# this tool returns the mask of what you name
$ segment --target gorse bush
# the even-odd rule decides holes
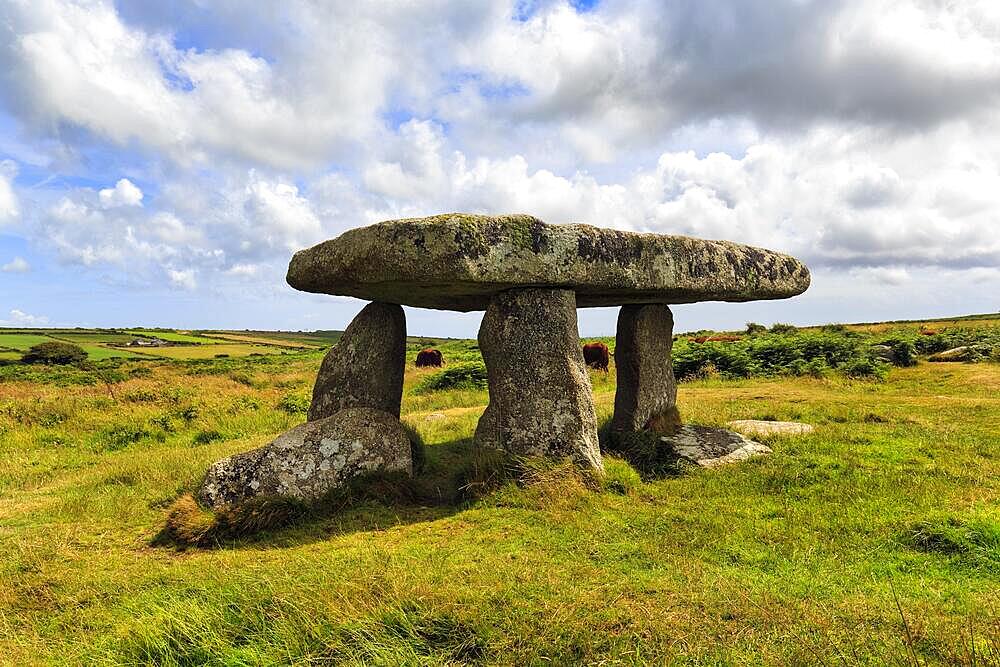
[[[466,362],[454,364],[443,370],[430,375],[417,387],[416,392],[421,393],[450,389],[481,389],[487,387],[487,373],[485,365],[481,362]]]
[[[676,342],[673,351],[674,374],[681,379],[693,379],[711,376],[713,371],[723,378],[746,378],[760,376],[778,376],[782,375],[824,377],[832,370],[838,370],[852,377],[882,378],[888,367],[869,358],[863,339],[849,332],[806,332],[795,330],[793,333],[766,333],[736,341],[695,343],[682,339]]]
[[[308,412],[311,400],[309,397],[303,394],[288,394],[276,405],[278,409],[290,415],[304,414]]]
[[[884,380],[888,377],[889,365],[879,360],[868,357],[864,357],[851,360],[842,365],[840,369],[847,377],[858,379],[869,379]]]
[[[53,341],[38,344],[31,347],[21,358],[22,363],[29,364],[64,365],[82,363],[87,357],[87,353],[79,346],[69,343]]]

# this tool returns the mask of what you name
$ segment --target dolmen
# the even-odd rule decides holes
[[[514,456],[566,457],[587,468],[603,470],[591,384],[578,337],[577,307],[620,306],[614,354],[618,382],[611,428],[617,433],[647,431],[669,435],[677,432],[676,384],[671,361],[674,322],[669,305],[708,301],[740,302],[793,297],[809,288],[809,269],[788,255],[730,242],[614,230],[582,224],[549,224],[529,215],[489,216],[453,213],[424,218],[388,221],[352,230],[293,255],[286,281],[297,290],[370,300],[323,360],[316,382],[307,421],[263,448],[221,460],[211,467],[199,493],[201,501],[216,508],[265,493],[314,498],[362,473],[413,470],[399,418],[405,355],[405,318],[401,305],[462,312],[485,311],[477,338],[488,373],[489,402],[473,438],[477,446],[501,449]]]

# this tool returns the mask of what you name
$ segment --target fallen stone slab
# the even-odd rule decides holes
[[[695,425],[680,425],[672,435],[663,436],[659,439],[665,446],[669,447],[678,458],[702,467],[710,468],[746,460],[753,457],[770,454],[772,451],[769,447],[751,440],[738,433],[717,428]]]
[[[198,498],[206,506],[216,508],[228,506],[258,496],[288,496],[306,500],[313,500],[361,475],[378,471],[403,471],[412,475],[412,456],[409,438],[398,419],[386,412],[367,408],[349,408],[323,419],[306,422],[284,433],[264,447],[234,455],[217,462],[210,467],[199,490]]]
[[[549,288],[575,291],[579,308],[628,304],[664,304],[706,301],[741,301],[788,298],[808,289],[810,273],[802,263],[788,255],[730,242],[605,229],[583,224],[551,225],[529,215],[486,216],[455,213],[422,218],[389,221],[346,231],[340,236],[296,253],[288,266],[287,281],[295,289],[419,307],[463,311],[485,310],[494,295],[513,288]]]
[[[760,420],[737,420],[728,422],[726,426],[733,430],[748,436],[773,435],[802,435],[811,433],[815,430],[813,426],[805,423],[795,422]]]

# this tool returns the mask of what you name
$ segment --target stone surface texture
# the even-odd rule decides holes
[[[811,433],[815,430],[813,426],[807,423],[760,420],[734,420],[726,423],[727,427],[742,434],[749,436],[772,435],[802,435]]]
[[[673,323],[672,313],[665,304],[650,305],[625,305],[619,311],[614,355],[617,379],[612,430],[618,432],[649,430],[665,434],[671,434],[680,421],[676,406],[677,389],[671,360]]]
[[[525,289],[502,292],[493,299],[483,318],[479,334],[479,343],[489,375],[489,404],[476,427],[475,440],[478,445],[505,450],[516,455],[559,457],[569,456],[582,465],[603,470],[598,442],[591,384],[578,339],[576,305],[573,292],[568,290]]]
[[[488,216],[453,213],[426,218],[389,221],[347,231],[340,236],[296,253],[289,265],[287,282],[296,289],[420,307],[463,311],[484,310],[494,295],[512,288],[538,287],[575,290],[579,307],[653,303],[686,303],[709,300],[740,301],[787,298],[803,292],[811,282],[807,267],[788,255],[729,242],[619,231],[581,224],[549,225],[529,215]]]
[[[928,357],[928,361],[935,362],[962,362],[970,360],[974,355],[974,349],[970,346],[961,346],[933,354]]]
[[[363,407],[384,411],[398,417],[400,412],[405,360],[405,314],[399,305],[375,302],[369,304],[355,317],[339,340],[325,355],[314,386],[312,400],[307,417],[311,421],[328,417],[346,408]]]
[[[210,467],[199,491],[199,500],[208,507],[218,508],[228,506],[258,496],[289,496],[306,500],[312,500],[360,475],[377,471],[403,471],[412,474],[410,441],[398,419],[386,412],[367,408],[350,408],[323,419],[304,423],[286,432],[264,447],[235,455],[219,461]]]
[[[714,467],[746,460],[752,457],[770,454],[772,450],[767,446],[748,439],[742,435],[722,429],[695,425],[683,425],[678,427],[673,435],[661,437],[661,442],[672,449],[675,455],[684,460],[702,467]]]

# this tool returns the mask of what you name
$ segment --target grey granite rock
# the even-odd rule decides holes
[[[976,352],[972,346],[960,346],[932,354],[928,357],[928,361],[935,362],[963,362],[972,360],[976,357]]]
[[[325,418],[349,407],[365,407],[384,411],[398,417],[400,412],[405,359],[405,315],[399,304],[369,303],[352,321],[340,339],[325,355],[314,386],[312,400],[308,413],[309,421]]]
[[[467,311],[485,309],[493,295],[510,288],[539,287],[575,290],[579,307],[653,303],[686,303],[709,300],[740,301],[787,298],[803,292],[810,284],[809,272],[801,262],[787,255],[731,242],[619,231],[580,224],[550,225],[528,215],[487,216],[454,213],[419,219],[394,220],[350,230],[335,238],[294,254],[286,279],[296,289],[421,307]]]
[[[209,507],[220,508],[258,496],[289,496],[306,500],[315,499],[360,475],[377,471],[402,471],[412,473],[411,447],[408,436],[397,418],[385,412],[366,408],[350,408],[323,419],[304,423],[279,436],[267,446],[221,459],[210,467],[199,491],[199,500]]]
[[[661,442],[672,450],[674,455],[685,461],[704,467],[714,467],[746,460],[752,457],[770,454],[772,450],[767,446],[748,439],[740,434],[722,429],[696,425],[680,425],[672,435],[661,437]]]
[[[676,406],[677,389],[671,359],[673,320],[671,310],[665,305],[625,305],[619,312],[614,355],[617,375],[614,413],[611,429],[617,432],[648,430],[666,434],[671,433],[679,423],[679,415]]]
[[[747,436],[774,435],[803,435],[811,433],[815,430],[813,426],[807,423],[763,420],[737,420],[728,422],[726,426]]]
[[[494,297],[483,318],[479,334],[479,344],[488,370],[490,401],[476,429],[475,440],[478,445],[506,450],[515,455],[568,457],[585,466],[603,470],[597,435],[591,384],[578,339],[576,308],[573,292],[566,290],[524,289],[503,292]]]

